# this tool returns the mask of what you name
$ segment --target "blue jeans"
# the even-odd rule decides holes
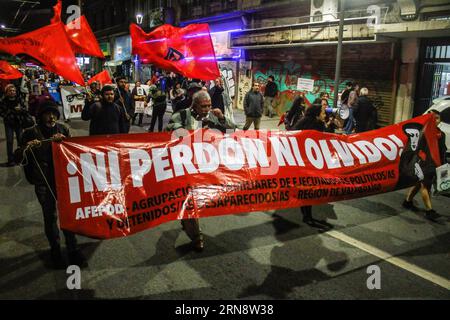
[[[353,109],[349,107],[349,116],[346,123],[344,127],[344,130],[346,134],[351,134],[353,130],[354,126],[354,125]]]

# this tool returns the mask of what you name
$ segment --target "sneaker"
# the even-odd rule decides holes
[[[412,211],[416,211],[419,209],[414,205],[413,201],[410,201],[404,200],[403,204],[402,202],[402,207],[404,207],[404,208]]]
[[[427,210],[425,213],[425,218],[427,218],[429,220],[434,222],[441,217],[443,217],[434,210],[432,208],[431,210]]]
[[[69,263],[71,265],[76,265],[82,268],[87,266],[87,263],[85,258],[82,253],[78,250],[73,251],[68,253]]]

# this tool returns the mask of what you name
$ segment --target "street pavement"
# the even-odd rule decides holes
[[[253,300],[276,299],[450,299],[450,197],[433,196],[434,209],[445,216],[439,224],[424,219],[424,212],[411,212],[400,207],[405,195],[405,190],[313,207],[314,218],[325,220],[335,228],[325,232],[302,223],[299,209],[288,209],[230,215],[200,219],[206,238],[206,248],[201,254],[190,250],[189,241],[177,220],[125,238],[100,241],[79,236],[82,251],[88,260],[88,267],[81,272],[81,290],[68,290],[66,286],[67,275],[65,270],[52,270],[49,263],[48,244],[44,234],[42,213],[32,186],[28,184],[20,167],[0,167],[0,299],[249,299]],[[380,270],[381,289],[369,290],[367,284],[370,266],[378,266]],[[88,123],[73,119],[69,124],[74,136],[87,135]],[[0,162],[6,162],[4,125],[0,123]],[[276,128],[278,120],[263,117],[262,128]],[[145,132],[151,118],[145,118],[143,127],[132,126],[132,132]],[[235,112],[235,120],[242,125],[246,117],[240,112]],[[418,206],[423,209],[422,201],[417,201]],[[165,124],[171,116],[166,113]]]

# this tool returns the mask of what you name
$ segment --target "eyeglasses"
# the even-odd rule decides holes
[[[74,94],[66,96],[66,99],[68,103],[73,102],[73,101],[75,98],[79,100],[84,100],[86,98],[86,94],[85,93],[81,93],[79,94]]]

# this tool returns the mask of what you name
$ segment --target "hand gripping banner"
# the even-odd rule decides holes
[[[177,219],[204,217],[312,205],[362,197],[404,188],[412,185],[432,174],[439,163],[436,126],[433,115],[424,115],[399,124],[373,131],[349,136],[309,131],[242,131],[226,134],[211,130],[184,131],[183,138],[179,137],[183,132],[135,134],[71,138],[53,146],[60,227],[93,238],[111,238],[129,235]]]

